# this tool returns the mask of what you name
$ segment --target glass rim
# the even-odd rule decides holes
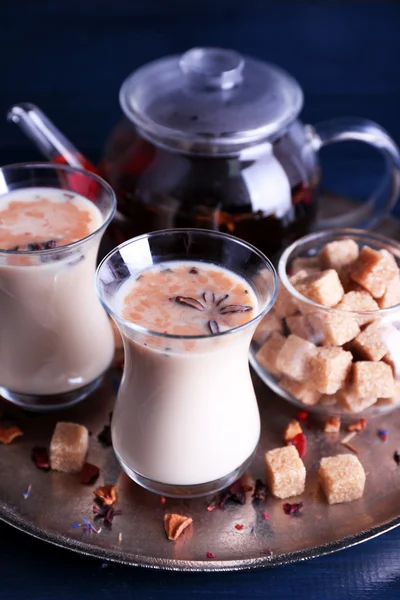
[[[45,162],[31,162],[27,163],[14,163],[0,167],[0,173],[7,171],[16,170],[20,169],[22,171],[29,168],[42,169],[48,171],[53,171],[60,170],[72,174],[78,174],[86,176],[100,185],[108,194],[112,202],[110,213],[106,219],[104,219],[100,226],[88,235],[67,245],[57,246],[51,249],[35,250],[14,250],[0,249],[0,255],[11,256],[16,256],[29,255],[40,256],[59,253],[73,249],[88,241],[106,229],[115,215],[116,209],[116,196],[112,187],[103,178],[96,174],[84,169],[80,169],[66,165],[61,165]],[[85,195],[76,193],[90,201]],[[8,193],[7,192],[0,194],[0,198]],[[53,187],[44,185],[39,187]],[[15,189],[25,189],[22,185],[20,188]],[[62,188],[51,188],[54,189],[64,189]]]
[[[106,311],[113,319],[116,323],[120,323],[129,329],[141,334],[147,335],[158,338],[173,340],[199,340],[217,338],[240,331],[259,321],[273,306],[277,297],[278,287],[278,278],[277,273],[270,259],[254,246],[232,235],[221,232],[211,230],[196,228],[171,228],[151,232],[137,236],[126,241],[112,249],[102,260],[96,269],[95,278],[95,284],[97,295],[101,304]],[[106,264],[120,249],[146,239],[185,232],[203,235],[206,237],[213,237],[226,239],[239,244],[253,252],[267,267],[273,278],[273,292],[265,306],[262,310],[258,310],[257,315],[250,320],[243,324],[215,334],[207,333],[203,335],[189,335],[167,334],[157,331],[152,330],[125,319],[116,313],[103,298],[100,288],[100,273]]]
[[[277,269],[280,281],[286,289],[293,297],[302,302],[321,311],[344,317],[370,317],[383,317],[400,311],[400,302],[390,307],[362,311],[341,309],[334,307],[330,307],[317,303],[302,295],[292,284],[287,273],[287,267],[290,256],[294,251],[303,245],[312,242],[319,242],[327,238],[340,238],[344,237],[359,240],[371,241],[384,246],[395,248],[399,254],[396,257],[400,259],[400,245],[397,241],[378,233],[352,228],[340,228],[320,231],[309,234],[300,238],[287,247],[280,257]]]

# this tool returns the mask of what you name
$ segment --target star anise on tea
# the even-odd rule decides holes
[[[177,303],[202,312],[206,313],[207,319],[207,326],[211,334],[215,335],[220,332],[220,328],[218,320],[220,316],[231,314],[248,312],[253,310],[252,306],[243,304],[227,304],[229,293],[219,297],[218,298],[214,292],[204,292],[201,297],[201,300],[188,296],[179,295],[174,298],[169,298]]]

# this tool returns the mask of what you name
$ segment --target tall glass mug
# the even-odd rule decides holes
[[[0,210],[7,208],[10,231],[20,235],[26,227],[27,243],[34,230],[33,220],[38,214],[41,204],[46,207],[42,212],[47,217],[53,206],[52,202],[65,203],[67,211],[71,209],[71,203],[79,202],[92,228],[86,236],[66,245],[61,245],[70,228],[70,221],[66,217],[59,228],[59,240],[50,240],[43,245],[32,243],[6,250],[0,250],[0,394],[10,401],[27,409],[42,410],[67,407],[81,400],[96,388],[112,360],[114,348],[112,331],[108,317],[97,299],[93,284],[97,256],[100,240],[115,211],[115,197],[111,187],[95,175],[68,167],[45,164],[20,164],[0,168]],[[23,199],[40,203],[34,208],[16,214],[11,201],[19,200],[19,208]],[[0,227],[5,235],[9,234],[0,218]]]
[[[231,484],[246,470],[252,459],[260,436],[260,418],[248,364],[248,352],[251,339],[258,322],[271,308],[275,300],[277,285],[276,274],[270,261],[254,247],[230,235],[195,229],[171,229],[140,236],[117,247],[102,262],[98,268],[96,282],[99,298],[116,323],[123,337],[125,353],[125,365],[112,422],[113,447],[123,468],[130,478],[149,490],[168,496],[195,497],[218,491]],[[228,296],[211,293],[204,282],[213,267],[244,283],[243,293],[252,295],[254,302],[251,317],[240,325],[221,330],[214,320],[216,314],[225,314],[235,311]],[[136,294],[143,306],[147,303],[154,325],[143,326],[140,318],[126,319],[127,296],[123,290],[133,290],[141,278],[143,287],[148,277],[153,287]],[[174,307],[177,301],[183,305],[184,318],[171,329],[173,333],[158,330],[168,308],[168,299]],[[185,335],[185,316],[200,316],[209,327],[197,335]],[[186,274],[178,286],[170,283],[183,270]],[[193,297],[181,296],[189,286]]]

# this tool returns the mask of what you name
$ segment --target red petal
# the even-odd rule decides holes
[[[50,465],[48,452],[47,448],[43,447],[33,447],[31,454],[31,459],[35,464],[37,468],[47,471],[50,470]]]
[[[300,458],[303,458],[306,452],[307,446],[307,441],[306,436],[302,433],[297,434],[293,439],[288,441],[288,445],[294,445],[297,450],[299,454]]]

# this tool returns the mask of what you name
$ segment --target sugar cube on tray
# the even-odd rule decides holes
[[[58,422],[53,433],[50,444],[50,463],[51,469],[68,473],[76,473],[81,471],[88,451],[89,441],[89,436],[87,428],[80,424],[65,422]]]
[[[334,504],[355,501],[363,496],[366,478],[364,470],[359,460],[356,456],[348,454],[343,454],[338,456],[322,458],[320,462],[319,472],[320,484],[329,504]]]
[[[282,447],[268,451],[265,455],[265,467],[267,484],[272,494],[277,498],[284,499],[301,494],[305,488],[306,469],[303,462],[299,456],[297,449],[292,445]]]

